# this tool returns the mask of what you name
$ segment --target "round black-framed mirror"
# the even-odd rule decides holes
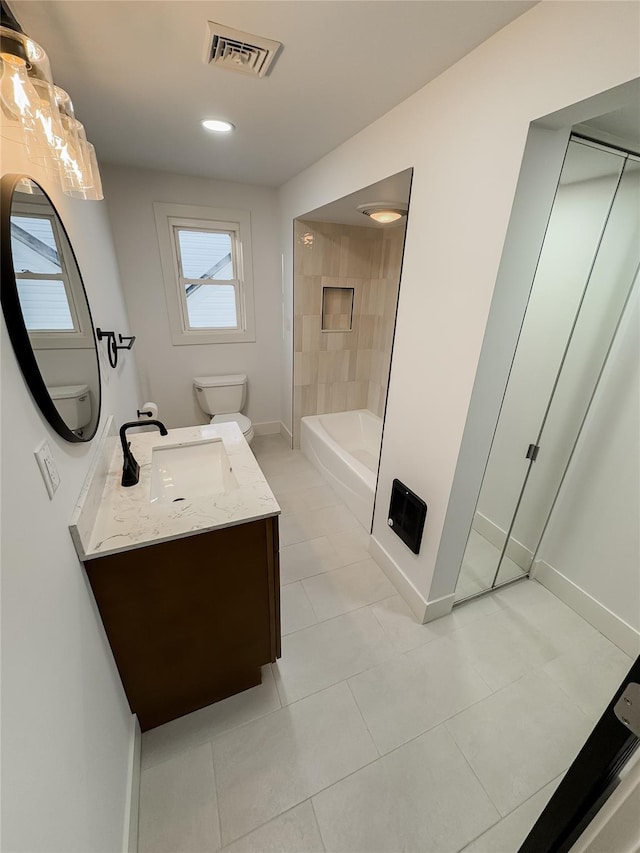
[[[0,188],[0,229],[1,275],[0,298],[9,336],[23,375],[33,398],[46,420],[61,437],[70,442],[88,442],[95,436],[100,419],[101,403],[101,380],[96,338],[88,300],[74,251],[60,216],[48,195],[31,177],[21,174],[8,174],[2,177]]]

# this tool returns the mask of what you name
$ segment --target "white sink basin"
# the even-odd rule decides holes
[[[239,487],[221,438],[157,447],[152,450],[150,503],[167,503],[210,495],[217,495],[230,492]]]

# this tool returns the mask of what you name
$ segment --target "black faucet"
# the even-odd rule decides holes
[[[122,425],[119,432],[123,451],[123,471],[121,483],[122,487],[128,487],[136,485],[139,481],[139,473],[140,467],[130,450],[130,443],[126,438],[126,432],[128,428],[153,425],[158,427],[162,436],[167,435],[167,430],[163,423],[157,420],[127,422]]]

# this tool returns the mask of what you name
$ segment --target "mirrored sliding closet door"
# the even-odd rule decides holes
[[[637,277],[640,258],[640,160],[632,155],[573,136],[567,152],[500,413],[456,589],[456,602],[528,574],[628,299]]]

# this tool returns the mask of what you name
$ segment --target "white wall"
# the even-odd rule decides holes
[[[82,565],[77,558],[67,526],[95,449],[95,444],[69,444],[56,436],[38,412],[25,385],[2,321],[2,787],[3,849],[9,851],[110,851],[122,850],[126,790],[132,718]],[[24,172],[34,177],[50,194],[68,231],[84,280],[96,325],[126,330],[127,325],[104,203],[71,200],[50,187],[47,180],[24,157],[23,149],[2,140],[3,172]],[[115,371],[103,365],[103,421],[112,412],[120,423],[131,416],[138,395],[131,353]],[[50,502],[32,451],[46,438],[61,476],[61,487]]]
[[[530,10],[416,94],[285,185],[281,190],[287,323],[291,322],[291,219],[412,165],[414,174],[373,536],[422,596],[428,598],[482,339],[530,122],[638,76],[638,7],[631,3],[590,2],[582,3],[544,2]],[[427,501],[429,510],[421,554],[414,557],[385,524],[392,477],[399,477]],[[291,331],[288,324],[284,358],[283,419],[290,417]],[[576,122],[591,117],[577,112]]]
[[[103,171],[103,180],[132,331],[136,336],[141,389],[144,399],[158,402],[160,417],[169,428],[208,422],[198,405],[192,385],[194,376],[245,372],[248,376],[248,398],[244,410],[254,423],[280,421],[280,355],[282,340],[281,258],[279,240],[276,191],[270,188],[168,174],[159,172],[108,166]],[[249,210],[251,215],[256,327],[256,342],[172,346],[153,205],[154,201]]]

